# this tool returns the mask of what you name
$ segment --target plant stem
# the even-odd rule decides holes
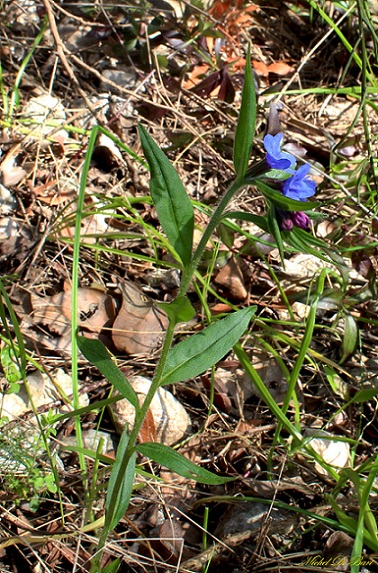
[[[170,321],[167,329],[159,362],[157,366],[155,374],[150,387],[140,409],[136,414],[133,428],[130,434],[128,443],[118,474],[111,499],[106,514],[104,527],[101,534],[97,548],[97,553],[92,563],[91,569],[91,573],[98,573],[100,570],[100,564],[102,552],[105,545],[121,488],[126,469],[135,450],[137,439],[145,417],[152,401],[159,388],[169,351],[173,340],[175,327],[174,321]],[[198,266],[201,259],[207,243],[216,227],[219,223],[228,204],[237,191],[250,182],[237,178],[226,191],[214,212],[192,257],[190,264],[183,272],[180,288],[177,296],[184,296],[188,290],[193,276]]]
[[[179,291],[177,296],[184,296],[188,290],[193,276],[203,255],[206,245],[215,229],[221,220],[225,209],[236,192],[249,183],[244,180],[237,178],[226,191],[215,210],[209,222],[193,255],[189,266],[185,269],[183,271],[182,279]]]

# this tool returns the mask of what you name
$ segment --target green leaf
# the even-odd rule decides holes
[[[105,515],[105,526],[109,531],[113,530],[122,518],[129,504],[133,488],[135,472],[136,458],[136,452],[132,453],[128,464],[122,478],[122,483],[118,493],[116,503],[113,502],[114,491],[119,475],[123,459],[129,440],[128,434],[124,430],[117,451],[117,456],[110,475],[106,500],[106,505],[107,511]],[[115,510],[112,513],[110,510],[112,504]]]
[[[168,384],[185,380],[197,376],[212,366],[224,357],[227,352],[237,343],[240,337],[245,331],[251,318],[257,307],[245,308],[213,323],[202,331],[183,340],[170,350],[162,375],[162,384]]]
[[[375,388],[367,388],[365,389],[359,390],[353,397],[351,401],[353,403],[363,403],[367,402],[377,395],[378,394],[378,390]]]
[[[340,364],[346,361],[354,352],[356,348],[359,336],[359,332],[357,324],[354,318],[351,314],[346,314],[344,318],[345,325],[344,326],[344,333],[341,348],[341,355]]]
[[[143,150],[151,171],[150,190],[153,201],[156,208],[160,223],[169,241],[179,256],[184,266],[189,264],[192,253],[194,222],[194,213],[192,205],[178,174],[165,154],[156,144],[142,125],[138,125],[139,133]]]
[[[245,73],[241,106],[235,135],[234,148],[234,166],[236,173],[239,178],[243,178],[247,170],[252,148],[256,119],[256,101],[255,84],[251,66],[250,47],[248,45],[246,60]]]
[[[329,250],[327,243],[317,237],[316,237],[309,232],[295,226],[291,232],[292,235],[294,231],[294,233],[297,237],[303,240],[306,244],[310,244],[315,246],[321,249],[326,252]],[[345,268],[345,263],[342,258],[338,257],[338,262],[334,257],[336,254],[332,257],[332,262],[335,264],[340,266],[342,264]]]
[[[299,201],[286,197],[280,192],[273,189],[261,181],[257,179],[254,183],[266,198],[270,201],[277,207],[285,211],[308,211],[319,207],[319,202],[305,202]]]
[[[181,322],[187,322],[191,320],[195,315],[195,310],[189,300],[186,296],[180,296],[173,301],[168,303],[156,303],[157,306],[166,313],[171,323],[175,325]]]
[[[248,212],[236,211],[228,211],[224,213],[223,218],[228,219],[232,219],[249,221],[260,227],[263,231],[267,233],[269,232],[267,220],[267,216],[259,216]]]
[[[124,375],[115,364],[106,348],[100,340],[86,338],[81,336],[77,336],[78,345],[80,350],[87,359],[90,362],[98,368],[98,369],[104,376],[121,394],[125,398],[132,404],[137,412],[140,409],[137,395]]]
[[[207,470],[198,466],[176,451],[169,447],[159,443],[151,442],[136,445],[138,451],[143,455],[164,466],[183,477],[188,479],[192,479],[200,483],[212,485],[220,485],[236,479],[232,477],[224,477],[218,476]]]
[[[306,231],[294,226],[292,230],[287,232],[283,231],[282,236],[285,242],[299,252],[311,254],[329,263],[335,263],[331,258],[331,253],[328,257],[328,252],[324,252],[323,250],[327,245],[313,236],[311,232]],[[314,245],[322,249],[322,252],[315,249],[310,245]]]
[[[101,573],[117,573],[121,564],[121,562],[120,558],[116,558],[115,560],[111,562],[103,568],[101,569]]]

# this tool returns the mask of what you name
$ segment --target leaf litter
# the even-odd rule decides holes
[[[338,80],[341,67],[352,82],[356,70],[348,69],[333,40],[325,41],[318,55],[309,58],[298,76],[303,54],[317,33],[326,33],[319,22],[312,31],[302,2],[295,9],[283,2],[248,4],[215,1],[211,6],[209,33],[198,28],[202,16],[192,9],[184,26],[181,8],[161,12],[161,7],[130,12],[121,6],[87,12],[78,7],[54,7],[59,33],[71,53],[67,55],[95,113],[95,121],[59,63],[55,62],[51,36],[35,54],[31,66],[27,66],[19,93],[23,102],[14,130],[2,125],[10,144],[9,154],[1,157],[1,182],[11,203],[5,221],[0,263],[11,278],[9,286],[24,337],[30,340],[29,352],[37,350],[49,372],[56,366],[62,354],[68,372],[71,340],[71,288],[68,279],[72,265],[70,248],[80,172],[87,138],[82,131],[100,120],[139,155],[140,149],[134,126],[142,117],[136,110],[146,110],[149,130],[174,161],[192,199],[214,204],[231,175],[232,139],[245,59],[245,31],[253,38],[253,58],[260,105],[265,111],[271,100],[270,91],[287,86],[277,113],[291,145],[286,151],[300,155],[303,148],[319,170],[342,154],[352,176],[355,161],[366,158],[363,123],[358,122],[349,134],[359,104],[348,96],[290,95],[290,89],[332,85]],[[248,381],[239,376],[237,357],[231,353],[225,376],[221,369],[172,388],[173,396],[191,415],[194,436],[177,447],[191,459],[214,470],[241,476],[237,484],[203,489],[168,472],[159,472],[166,482],[160,485],[138,476],[142,488],[122,524],[129,538],[122,547],[123,570],[175,566],[198,572],[209,561],[211,570],[249,571],[254,567],[280,567],[282,560],[297,552],[318,551],[336,552],[330,528],[318,526],[310,536],[303,521],[280,509],[249,502],[246,512],[226,501],[212,501],[207,535],[223,537],[207,552],[198,533],[203,523],[202,501],[214,495],[256,495],[332,516],[332,506],[321,504],[322,494],[334,491],[324,475],[293,450],[286,465],[287,450],[279,445],[269,466],[269,457],[277,423]],[[157,272],[156,259],[143,260],[154,251],[146,237],[102,239],[101,235],[121,229],[107,225],[111,218],[125,212],[130,205],[118,199],[146,194],[146,170],[102,137],[89,176],[91,187],[83,229],[84,243],[109,247],[115,251],[96,258],[93,251],[83,247],[78,295],[79,325],[84,336],[101,336],[111,350],[122,358],[126,373],[152,375],[168,319],[154,302],[171,299],[177,285],[152,278]],[[303,321],[300,315],[293,331],[288,324],[293,318],[278,284],[283,277],[277,254],[269,248],[266,255],[247,239],[245,249],[238,250],[241,240],[237,233],[236,242],[226,246],[234,256],[212,274],[208,264],[201,271],[211,285],[210,305],[226,313],[234,304],[259,303],[258,318],[247,342],[257,370],[279,404],[283,402],[288,384],[274,353],[279,352],[290,370],[295,362]],[[334,326],[339,307],[326,310],[321,319],[325,332],[314,337],[310,358],[301,371],[299,401],[304,422],[317,418],[328,433],[326,442],[345,456],[336,462],[332,451],[328,460],[341,469],[350,460],[346,442],[337,440],[338,435],[356,438],[352,428],[362,416],[364,452],[373,452],[377,433],[374,400],[327,428],[330,419],[342,402],[326,385],[319,355],[346,379],[348,397],[358,390],[360,380],[375,377],[375,369],[366,366],[374,355],[375,329],[369,325],[362,331],[368,356],[352,358],[347,364],[351,377],[338,369],[340,334]],[[0,26],[7,90],[12,90],[16,64],[25,56],[40,20],[35,2],[22,9],[15,2],[6,8],[9,22],[17,22],[17,33]],[[68,540],[60,550],[51,536],[54,556],[44,549],[22,547],[19,558],[23,566],[40,554],[49,568],[71,569],[75,562],[85,571],[91,542],[84,541],[77,551]],[[349,238],[359,245],[350,204],[326,205],[327,236],[342,246]],[[304,289],[309,289],[314,272],[288,253],[295,276],[284,276],[289,290],[299,279]],[[58,516],[47,497],[35,515],[24,502],[19,511],[41,527]],[[250,189],[238,198],[238,208],[260,215],[262,204]],[[141,431],[142,442],[157,439],[159,423],[150,412]],[[75,522],[82,523],[76,499],[82,495],[61,479]],[[144,201],[133,204],[144,223],[157,227],[156,214]],[[231,530],[243,514],[256,516],[257,532]],[[376,316],[374,296],[357,306],[360,318]],[[335,194],[332,182],[326,180],[323,193],[328,202]],[[66,469],[76,480],[77,460],[73,454]],[[2,549],[2,560],[14,570],[11,550]],[[342,502],[347,511],[355,501],[351,488]],[[50,222],[67,216],[61,228],[49,232]],[[266,334],[270,324],[278,324],[278,335],[271,340]],[[115,425],[106,411],[103,425],[113,433]],[[282,533],[275,524],[275,515],[288,520]],[[372,105],[367,112],[373,131],[377,118]],[[111,199],[119,201],[104,214],[97,212]],[[81,380],[97,375],[82,364]],[[145,37],[132,27],[139,18],[146,30]],[[169,264],[167,250],[158,244],[160,259]],[[200,321],[204,310],[191,292]],[[99,419],[86,414],[85,423],[94,427]],[[343,185],[343,169],[332,176]],[[255,235],[245,225],[241,237]],[[348,297],[358,279],[351,276]],[[327,448],[323,441],[318,455],[323,455]],[[186,137],[173,138],[181,128]],[[18,532],[12,522],[7,521],[12,533]],[[201,40],[197,45],[192,34],[198,33]],[[157,518],[145,519],[147,510]],[[195,321],[187,329],[200,328]],[[207,225],[203,216],[198,225]]]

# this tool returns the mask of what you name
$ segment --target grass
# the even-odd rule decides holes
[[[190,562],[185,540],[183,555],[168,554],[166,569],[182,566],[197,571],[203,554],[203,569],[210,572],[226,566],[218,554],[216,537],[217,508],[234,503],[263,503],[299,517],[293,532],[269,545],[268,537],[240,545],[263,548],[253,566],[258,570],[273,553],[277,565],[309,549],[322,554],[327,531],[339,531],[351,536],[353,547],[348,557],[351,573],[360,571],[359,557],[377,553],[375,412],[376,262],[377,137],[375,133],[377,44],[373,11],[369,2],[285,2],[282,12],[262,3],[258,10],[244,13],[241,5],[229,6],[221,20],[192,6],[185,18],[164,17],[150,4],[142,9],[120,7],[82,13],[76,22],[89,22],[101,59],[103,46],[124,66],[134,62],[144,86],[124,94],[119,107],[94,127],[75,122],[77,111],[58,62],[49,86],[64,102],[71,141],[54,143],[47,138],[48,155],[39,154],[39,144],[31,139],[17,159],[26,169],[25,179],[17,184],[21,209],[15,216],[32,228],[37,226],[35,212],[49,229],[34,259],[32,247],[19,267],[11,266],[18,249],[1,253],[4,276],[1,285],[1,365],[11,391],[17,392],[35,367],[51,372],[62,359],[28,345],[15,297],[15,286],[45,296],[61,290],[63,279],[69,280],[72,296],[72,353],[65,365],[72,378],[72,404],[70,413],[34,413],[46,450],[46,473],[34,461],[27,476],[2,476],[11,498],[2,503],[5,516],[29,502],[35,525],[29,536],[34,559],[47,559],[38,546],[37,530],[59,522],[59,540],[75,553],[76,565],[67,565],[63,551],[45,567],[63,570],[121,571],[140,566],[151,571],[166,559],[167,545],[163,530],[140,529],[129,515],[139,516],[138,500],[151,507],[162,502],[167,520],[176,520],[202,532]],[[156,357],[124,357],[79,334],[79,287],[99,283],[109,290],[115,276],[135,278],[147,286],[171,319],[161,351]],[[272,97],[284,103],[280,126],[288,138],[308,149],[307,157],[322,178],[313,207],[285,199],[260,172],[253,178],[253,168],[263,156],[261,142],[265,127],[275,122],[268,108]],[[11,146],[31,135],[34,125],[21,114],[29,96],[22,84],[32,78],[41,84],[48,26],[44,19],[18,63],[6,53],[14,41],[12,24],[0,28],[3,53],[1,68],[2,126]],[[156,391],[166,383],[192,413],[193,434],[175,447],[137,440]],[[86,424],[112,429],[108,408],[115,399],[114,388],[135,406],[135,426],[121,435],[115,459],[103,452],[101,442],[91,451],[84,442]],[[227,68],[241,98],[230,103],[203,83],[200,96],[173,87],[178,76],[189,73],[204,60],[212,64],[211,72]],[[253,60],[290,61],[297,72],[288,77],[262,77],[257,106],[252,69],[243,66],[244,89],[232,63],[240,58],[250,59],[242,22],[251,27]],[[242,266],[250,297],[239,302],[231,289],[212,282],[226,251]],[[65,173],[74,174],[79,191],[76,199],[47,206],[34,190]],[[349,464],[341,469],[328,462],[314,446],[309,430],[328,432],[328,442],[350,444]],[[257,392],[237,409],[235,392],[228,389],[231,408],[227,411],[219,384],[221,367],[228,367],[235,383],[245,375]],[[282,402],[278,401],[253,359],[257,348],[279,366],[288,389]],[[67,420],[73,420],[78,445],[65,448],[72,456],[62,474],[51,439]],[[280,229],[280,213],[297,209],[309,211],[313,223],[310,231]],[[106,168],[106,156],[93,161],[99,134],[107,135],[119,148],[121,160],[110,156],[111,169]],[[10,547],[17,546],[22,564],[29,559],[10,519],[10,531],[1,530],[1,546],[11,564]],[[309,254],[319,267],[311,276],[289,274],[290,263],[298,252]],[[148,373],[154,382],[141,405],[126,377],[135,372]],[[99,373],[107,380],[104,393],[92,388],[90,406],[80,407],[80,389],[85,379],[101,380]],[[249,480],[274,483],[274,501],[249,494]],[[83,224],[103,214],[116,225],[108,231],[83,233]],[[315,486],[312,496],[293,485],[289,495],[280,490],[279,474],[284,482],[296,477]],[[291,51],[276,29],[289,30],[294,21],[298,27],[298,55]],[[149,108],[149,121],[122,113],[130,101]],[[183,517],[171,510],[163,487],[175,490],[175,504],[190,500]],[[239,436],[238,427],[251,421],[274,429]],[[168,135],[193,134],[165,155]],[[186,46],[186,56],[166,40],[173,29]],[[79,77],[90,72],[68,53],[67,60]],[[148,276],[164,277],[176,272],[177,286],[171,287],[161,277],[155,287]],[[129,543],[148,548],[136,558],[126,557]],[[279,254],[261,252],[271,241],[263,233],[272,235]],[[248,572],[252,562],[246,553],[237,565]],[[118,24],[119,15],[132,19],[132,29]],[[258,469],[251,475],[247,460],[257,457]],[[241,26],[234,41],[226,26]],[[115,543],[126,526],[128,533],[116,551]],[[66,526],[73,520],[78,531],[73,537]],[[53,543],[58,539],[52,531],[42,541]],[[210,378],[210,394],[206,395],[203,378]],[[213,202],[205,195],[212,179]],[[298,315],[298,304],[306,305],[304,316]],[[97,40],[100,28],[110,36]],[[324,80],[315,68],[324,65]],[[58,23],[62,12],[53,6]],[[89,193],[97,202],[85,203]],[[213,310],[223,304],[220,317]],[[348,112],[346,102],[357,103]],[[51,121],[51,130],[62,127]],[[162,29],[167,36],[153,36]],[[352,157],[342,152],[348,146]],[[1,435],[7,437],[6,423]]]

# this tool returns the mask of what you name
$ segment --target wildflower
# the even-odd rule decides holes
[[[283,182],[282,189],[284,195],[289,198],[300,201],[304,201],[315,194],[316,188],[316,182],[308,176],[310,168],[310,164],[306,164],[299,167],[297,171],[288,179]]]
[[[276,169],[285,170],[290,168],[294,166],[296,161],[294,157],[290,154],[282,151],[280,147],[283,137],[283,133],[280,132],[273,136],[269,134],[264,137],[264,147],[267,153],[266,156],[266,160],[268,164],[272,169]]]

